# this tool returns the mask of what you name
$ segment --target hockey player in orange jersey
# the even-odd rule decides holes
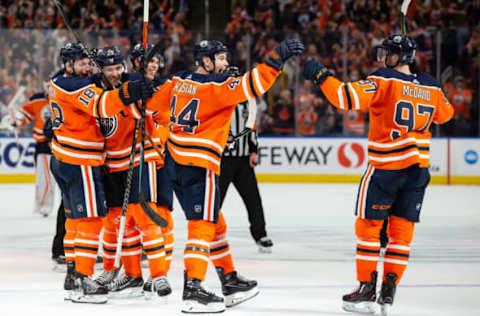
[[[33,122],[33,137],[35,141],[35,151],[34,155],[36,179],[35,193],[34,212],[41,214],[45,217],[49,215],[53,210],[55,194],[58,189],[56,189],[56,184],[50,172],[49,163],[50,157],[52,153],[50,149],[49,142],[43,132],[43,127],[47,118],[51,116],[48,97],[45,90],[34,94],[29,99],[16,113],[13,121],[10,115],[5,116],[12,128],[19,128],[29,123]],[[48,83],[45,88],[48,90]]]
[[[80,45],[75,43],[69,43],[59,52],[65,67],[50,80],[49,98],[53,119],[53,127],[54,133],[51,146],[53,154],[51,165],[52,172],[61,190],[67,220],[65,225],[67,232],[64,239],[64,246],[67,259],[67,274],[64,285],[71,302],[106,303],[108,290],[91,279],[98,249],[99,233],[102,227],[102,219],[107,212],[104,190],[103,177],[101,169],[105,159],[104,138],[95,118],[110,117],[123,110],[133,109],[133,103],[141,99],[151,97],[152,88],[141,81],[131,81],[124,83],[120,89],[107,91],[96,87],[88,77],[91,71],[90,61]]]
[[[162,231],[144,212],[140,206],[138,193],[139,181],[140,139],[137,137],[135,160],[129,202],[126,215],[126,223],[121,256],[124,268],[126,274],[114,279],[117,271],[114,267],[114,263],[120,219],[125,191],[129,160],[136,123],[135,119],[122,112],[112,117],[101,119],[100,124],[105,140],[106,158],[105,165],[106,169],[105,186],[108,213],[104,220],[103,241],[104,272],[95,280],[99,283],[108,287],[110,297],[133,297],[142,295],[144,288],[149,294],[153,291],[157,295],[163,297],[172,293],[166,275],[165,247]],[[167,209],[157,210],[156,202],[157,196],[157,164],[163,164],[163,159],[158,155],[153,146],[161,146],[160,137],[152,117],[148,116],[146,120],[146,129],[156,144],[151,144],[147,140],[145,150],[145,163],[143,167],[142,183],[143,191],[149,198],[149,206],[163,217]],[[137,73],[129,74],[125,72],[123,55],[117,47],[112,46],[99,49],[96,58],[97,63],[112,85],[116,87],[129,80],[141,79],[141,75]],[[140,261],[142,250],[142,245],[149,261],[150,273],[150,280],[144,285]],[[108,86],[101,75],[97,73],[93,80],[98,87]]]
[[[165,252],[166,268],[168,273],[170,268],[173,252],[174,244],[173,225],[174,225],[171,213],[173,210],[173,190],[165,169],[163,163],[163,156],[157,165],[157,173],[156,177],[157,189],[157,208],[161,215],[168,223],[168,227],[161,227],[165,244]],[[145,77],[154,82],[156,86],[162,84],[163,80],[159,75],[165,66],[164,59],[160,53],[156,53],[152,58],[147,65]],[[169,130],[170,116],[168,113],[154,113],[153,118],[157,124],[156,125],[160,138],[160,143],[156,145],[164,149]],[[152,45],[148,43],[146,53],[141,43],[134,45],[129,52],[130,60],[134,70],[139,72],[141,68],[143,59],[150,49],[152,49]],[[146,287],[149,288],[149,281],[147,281]]]
[[[171,128],[167,144],[165,163],[168,175],[188,221],[188,240],[184,251],[185,275],[182,311],[186,313],[221,312],[227,307],[236,305],[258,294],[257,282],[243,278],[235,271],[226,236],[226,224],[223,216],[219,209],[219,193],[218,178],[222,153],[226,145],[232,113],[237,104],[262,94],[270,88],[279,74],[284,62],[292,56],[301,54],[304,48],[302,43],[296,40],[287,39],[267,55],[265,62],[240,77],[233,77],[219,73],[228,66],[227,49],[222,43],[215,41],[202,41],[195,45],[194,53],[196,70],[181,72],[170,77],[158,90],[147,104],[147,109],[166,113],[170,116]],[[201,284],[205,277],[209,259],[213,262],[221,279],[222,289],[225,299],[205,290]]]
[[[307,61],[304,66],[304,78],[315,81],[332,105],[343,110],[358,110],[369,109],[370,119],[370,128],[368,138],[368,152],[369,164],[360,184],[357,196],[355,232],[357,237],[356,263],[359,286],[355,291],[343,296],[343,308],[348,311],[370,313],[375,311],[377,273],[376,269],[380,251],[379,234],[384,220],[388,218],[387,234],[389,239],[384,258],[382,282],[382,286],[377,302],[381,306],[382,314],[386,315],[393,302],[397,285],[400,281],[407,265],[414,228],[414,223],[418,222],[426,188],[431,178],[428,171],[431,134],[429,130],[431,123],[442,124],[448,121],[453,115],[453,108],[449,103],[436,80],[427,74],[412,72],[410,67],[414,60],[416,45],[412,39],[405,35],[391,35],[383,41],[380,52],[386,67],[378,69],[365,80],[350,82],[342,82],[333,77],[323,65],[314,61]]]

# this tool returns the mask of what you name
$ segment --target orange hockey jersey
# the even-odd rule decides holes
[[[108,172],[120,172],[128,169],[130,161],[130,156],[136,123],[134,118],[140,119],[141,115],[135,105],[133,104],[111,117],[98,119],[101,131],[105,139],[105,145],[106,157],[105,162]],[[161,140],[155,123],[149,114],[145,121],[146,132],[150,135],[155,145],[161,148]],[[146,136],[145,142],[144,155],[144,161],[158,161],[162,159],[157,153]],[[134,166],[138,166],[140,161],[141,133],[140,129],[136,143],[136,147],[134,162]],[[143,77],[138,73],[122,73],[121,83],[128,81],[139,80]],[[102,76],[98,74],[90,77],[97,87],[103,88]]]
[[[413,75],[408,75],[389,68],[380,68],[365,80],[343,83],[333,77],[328,77],[320,86],[327,99],[338,108],[346,110],[354,110],[369,109],[370,121],[370,127],[368,139],[368,151],[369,163],[379,169],[397,170],[405,168],[414,164],[418,164],[422,167],[428,167],[430,157],[429,152],[431,134],[429,130],[431,123],[442,124],[448,121],[453,115],[453,108],[447,100],[438,83],[434,78],[424,73]]]
[[[90,79],[78,77],[64,77],[62,72],[60,72],[50,80],[49,96],[51,109],[53,116],[53,126],[54,134],[51,147],[56,158],[64,162],[77,165],[101,166],[104,162],[105,157],[104,146],[104,139],[96,119],[103,117],[111,117],[125,108],[118,95],[118,90],[106,91],[96,87]]]
[[[170,133],[167,142],[169,151],[175,161],[180,164],[197,166],[209,169],[219,175],[220,169],[220,162],[227,139],[232,113],[237,104],[253,98],[264,93],[271,87],[280,72],[265,64],[261,64],[241,77],[233,77],[223,74],[206,75],[189,72],[182,72],[173,76],[162,85],[158,87],[158,91],[147,103],[147,109],[169,113],[171,124]]]
[[[124,112],[120,113],[110,118],[101,118],[101,125],[102,131],[105,137],[105,143],[106,155],[105,165],[109,172],[117,172],[127,170],[129,166],[130,156],[135,127],[135,121],[131,116],[127,116]],[[162,144],[159,131],[151,116],[147,116],[145,122],[145,130],[151,137],[156,147],[162,150]],[[160,157],[148,139],[146,137],[144,151],[144,161],[155,161],[163,164],[163,158]],[[134,166],[138,166],[140,161],[141,133],[139,129],[136,145],[136,149],[134,162]]]
[[[27,103],[22,106],[19,112],[23,114],[25,118],[17,125],[20,127],[34,121],[33,132],[33,137],[36,142],[46,142],[47,138],[44,136],[43,129],[45,122],[51,115],[48,98],[44,93],[37,93],[32,96]]]

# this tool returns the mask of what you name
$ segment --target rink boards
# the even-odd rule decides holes
[[[260,137],[258,150],[259,162],[256,171],[259,181],[264,182],[336,182],[341,183],[358,182],[367,166],[367,138],[321,137]],[[431,142],[430,149],[431,157],[430,170],[433,184],[480,184],[480,138],[434,138]],[[2,137],[0,141],[0,183],[27,183],[35,181],[34,168],[34,142],[32,137],[21,137],[17,143],[14,137]]]

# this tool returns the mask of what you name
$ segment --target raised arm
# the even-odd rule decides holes
[[[267,54],[264,62],[246,73],[242,76],[236,77],[231,77],[222,84],[218,86],[214,86],[214,94],[220,103],[229,105],[241,103],[254,98],[263,94],[270,89],[273,84],[280,73],[283,65],[289,58],[302,54],[304,50],[304,46],[300,41],[292,39],[286,39],[275,48]]]
[[[353,82],[343,82],[336,79],[330,71],[323,65],[315,61],[309,60],[304,65],[304,78],[308,80],[312,80],[322,91],[330,103],[336,107],[345,110],[361,110],[366,109],[369,107],[374,96],[377,91],[377,86],[375,82],[370,80],[361,80]]]

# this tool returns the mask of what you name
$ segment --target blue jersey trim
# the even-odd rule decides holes
[[[441,87],[437,80],[433,77],[425,73],[421,73],[408,75],[393,69],[389,68],[380,68],[369,76],[376,76],[381,77],[387,79],[397,79],[410,82],[416,84],[438,88],[442,88]]]
[[[35,94],[30,97],[29,101],[34,101],[42,99],[48,99],[45,93],[44,92],[40,92]]]

